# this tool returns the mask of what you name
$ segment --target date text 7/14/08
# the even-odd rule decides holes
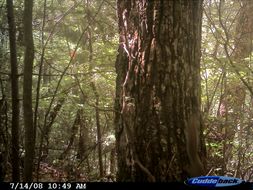
[[[60,183],[54,182],[49,182],[45,183],[39,182],[33,182],[29,183],[23,182],[18,182],[14,183],[9,183],[9,189],[12,190],[45,190],[43,189],[50,190],[66,190],[79,189],[81,190],[86,189],[86,183],[72,183],[64,182]]]

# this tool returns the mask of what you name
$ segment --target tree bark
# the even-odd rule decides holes
[[[11,73],[11,80],[12,108],[12,129],[11,127],[12,135],[12,180],[16,182],[20,181],[20,171],[19,144],[19,112],[20,114],[19,107],[19,96],[18,75],[18,69],[16,45],[16,31],[14,15],[13,10],[13,1],[11,0],[7,0],[7,13],[9,29],[9,37],[10,51]]]
[[[202,0],[186,1],[172,0],[174,1],[121,0],[117,1],[117,9],[119,24],[120,45],[115,67],[117,74],[115,107],[117,111],[115,119],[118,162],[118,170],[117,181],[162,181],[183,180],[190,176],[202,175],[204,171],[199,155],[204,144],[201,136],[200,97],[200,52],[202,8]]]
[[[32,175],[33,171],[34,156],[35,150],[35,138],[33,123],[32,97],[32,73],[33,69],[34,51],[33,37],[32,26],[32,16],[33,4],[33,0],[25,0],[24,7],[24,33],[25,47],[24,66],[24,70],[23,93],[23,105],[24,115],[25,137],[25,149],[24,172],[24,180],[27,181],[32,181],[33,177]]]

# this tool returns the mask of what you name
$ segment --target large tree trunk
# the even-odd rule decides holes
[[[200,132],[200,50],[201,34],[202,0],[181,1],[145,0],[118,0],[117,5],[120,40],[119,53],[116,62],[116,70],[117,74],[115,107],[117,111],[115,117],[118,163],[118,181],[160,181],[183,180],[189,176],[203,175],[203,167],[198,154],[201,149]]]
[[[24,34],[25,46],[24,67],[24,71],[23,94],[23,105],[24,115],[25,137],[25,145],[24,176],[24,180],[27,181],[32,181],[32,176],[34,159],[35,145],[35,138],[33,123],[32,97],[32,73],[33,69],[34,51],[33,37],[32,28],[32,18],[33,0],[25,0],[24,9]]]
[[[13,10],[13,1],[11,0],[7,0],[7,13],[9,28],[9,34],[10,50],[11,72],[11,83],[12,91],[11,89],[12,99],[12,180],[17,182],[20,181],[20,173],[19,169],[20,164],[19,151],[19,102],[19,97],[18,76],[18,71],[16,44],[16,32],[14,15]]]

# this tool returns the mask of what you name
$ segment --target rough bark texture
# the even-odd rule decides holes
[[[24,33],[25,47],[24,66],[24,70],[23,93],[23,105],[24,115],[25,137],[25,155],[24,166],[24,180],[27,181],[32,181],[32,176],[34,159],[35,141],[34,136],[35,136],[34,132],[33,121],[32,98],[32,73],[33,69],[34,51],[33,37],[32,28],[32,16],[33,4],[33,0],[25,0],[24,9]]]
[[[11,0],[7,0],[7,13],[9,29],[10,54],[11,72],[11,83],[12,105],[12,129],[11,127],[12,135],[12,180],[17,182],[20,181],[20,173],[19,168],[20,164],[19,151],[19,112],[20,114],[19,107],[19,97],[18,76],[18,69],[16,45],[16,31],[14,15],[13,10],[13,1]]]
[[[116,82],[116,96],[115,107],[117,111],[115,120],[118,163],[117,181],[160,181],[183,180],[189,176],[199,175],[203,174],[203,168],[201,163],[195,167],[193,160],[199,158],[200,144],[204,143],[200,139],[200,98],[200,55],[202,4],[202,0],[181,1],[155,0],[118,0],[117,5],[120,40],[119,53],[116,62],[117,77]],[[196,172],[192,172],[196,168],[200,169]],[[192,118],[197,121],[192,122]],[[192,126],[193,122],[197,126]]]

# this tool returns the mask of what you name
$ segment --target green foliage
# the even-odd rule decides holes
[[[42,165],[46,163],[48,172],[51,171],[49,167],[54,167],[66,174],[70,163],[74,166],[80,168],[80,172],[85,175],[86,180],[94,180],[99,176],[97,168],[98,163],[97,154],[97,143],[102,143],[103,150],[103,154],[105,165],[110,165],[110,159],[106,158],[114,147],[114,131],[113,122],[114,106],[115,72],[114,65],[118,43],[117,25],[114,0],[102,1],[49,1],[40,0],[34,1],[33,18],[33,30],[35,50],[35,58],[33,72],[33,89],[34,107],[36,102],[37,87],[39,76],[41,77],[39,93],[39,97],[37,137],[37,147],[43,146],[43,150],[37,149],[36,162],[40,156],[39,150],[43,152],[41,162]],[[7,79],[9,71],[8,60],[8,45],[7,22],[4,8],[6,3],[1,1],[0,22],[0,57],[1,81]],[[22,33],[23,31],[22,20],[23,1],[15,1],[15,10],[18,46],[19,73],[22,73],[23,64],[23,48]],[[102,127],[102,142],[97,142],[96,122],[95,111],[96,106],[94,92],[90,85],[93,82],[99,95],[99,104],[100,124]],[[81,140],[83,140],[85,153],[83,158],[78,158],[79,151]],[[38,180],[46,181],[49,176],[42,172],[44,169],[41,168],[40,175]],[[21,147],[23,150],[24,132],[23,125],[21,128]],[[70,150],[63,159],[60,158],[69,145]],[[77,121],[77,113],[81,110],[81,118],[79,124]],[[57,104],[62,104],[59,110],[56,113]],[[110,173],[109,168],[105,168],[105,174]],[[74,140],[72,146],[70,143],[72,136]],[[48,153],[44,154],[44,149],[48,149]],[[47,126],[51,123],[53,124],[48,129]],[[66,176],[61,179],[71,179]],[[77,181],[81,176],[75,176]],[[48,133],[48,137],[44,136],[45,132]],[[19,81],[22,83],[22,74]],[[8,83],[2,83],[6,86]],[[82,130],[84,131],[81,137]]]
[[[205,128],[208,164],[215,175],[234,175],[246,179],[252,179],[248,174],[249,169],[245,166],[252,162],[253,158],[248,152],[252,152],[252,139],[248,137],[253,133],[251,125],[252,111],[252,64],[252,47],[250,51],[246,48],[251,44],[252,38],[248,34],[253,32],[246,27],[252,28],[252,1],[204,1],[204,11],[202,29],[202,66],[201,70],[202,84],[202,95],[201,99],[205,121]],[[246,17],[249,22],[245,22]]]

